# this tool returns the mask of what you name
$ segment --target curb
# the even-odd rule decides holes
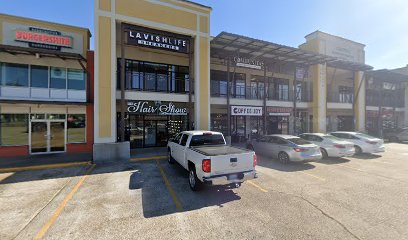
[[[13,172],[17,172],[35,170],[40,170],[58,168],[63,168],[81,166],[87,166],[92,165],[92,162],[90,161],[86,162],[75,162],[69,163],[49,164],[32,166],[20,167],[4,168],[0,168],[0,173]]]

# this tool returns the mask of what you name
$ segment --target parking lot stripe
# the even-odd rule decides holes
[[[157,165],[160,172],[167,188],[176,206],[176,208],[178,211],[182,211],[183,209],[181,202],[178,200],[177,196],[170,183],[166,175],[164,170],[160,164],[158,160],[156,160]]]
[[[348,166],[343,165],[339,165],[337,166],[342,167],[354,170],[361,172],[365,172],[364,171],[358,168],[356,168]]]
[[[250,180],[246,181],[253,186],[257,188],[261,191],[265,193],[269,192],[268,191],[256,184]]]
[[[42,239],[43,237],[51,226],[55,221],[61,212],[68,202],[78,190],[88,176],[93,170],[96,167],[93,164],[81,178],[76,185],[60,204],[51,217],[45,225],[43,226],[34,239]]]
[[[145,157],[135,158],[131,158],[130,161],[140,161],[155,160],[167,159],[169,157],[167,156],[154,156],[150,157]]]
[[[67,163],[51,164],[32,166],[21,167],[5,168],[0,168],[0,173],[9,172],[32,171],[30,170],[40,170],[56,168],[64,168],[69,167],[84,166],[93,164],[89,161],[87,162],[75,162]]]
[[[325,181],[327,179],[317,176],[316,175],[305,172],[300,172],[308,176],[318,179],[322,181]]]

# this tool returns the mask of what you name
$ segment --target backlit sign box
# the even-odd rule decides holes
[[[231,115],[244,116],[261,116],[263,115],[262,111],[263,107],[245,106],[231,106]]]
[[[262,70],[264,66],[264,62],[262,61],[251,59],[240,57],[234,57],[233,61],[235,62],[237,67],[242,67],[249,68],[253,69]]]
[[[53,50],[61,50],[61,47],[68,48],[72,48],[73,44],[73,40],[72,37],[63,35],[59,32],[45,29],[31,27],[27,30],[18,30],[20,29],[15,30],[15,34],[14,39],[16,41],[23,42],[27,42],[30,47],[50,49]]]
[[[128,30],[127,34],[128,38],[128,44],[137,45],[147,47],[156,48],[183,53],[189,53],[189,40],[173,36],[166,35],[166,33],[161,34],[146,32],[148,31],[136,30]]]

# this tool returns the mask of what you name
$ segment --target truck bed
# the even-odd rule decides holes
[[[247,153],[250,151],[245,149],[229,146],[231,145],[219,145],[213,146],[215,145],[211,146],[199,146],[191,147],[191,149],[196,151],[206,156],[216,156],[223,155],[236,154]]]

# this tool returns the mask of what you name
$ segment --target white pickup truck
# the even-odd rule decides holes
[[[198,190],[204,182],[211,185],[228,184],[234,184],[237,188],[245,180],[256,178],[257,176],[255,169],[257,161],[255,152],[249,150],[233,147],[226,144],[224,137],[222,133],[210,131],[185,131],[177,134],[175,138],[169,140],[168,145],[168,160],[170,164],[177,162],[189,172],[189,182],[190,188],[194,191]]]

